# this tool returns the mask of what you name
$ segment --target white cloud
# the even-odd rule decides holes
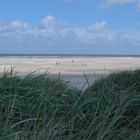
[[[93,32],[103,32],[108,30],[107,25],[108,24],[104,21],[100,21],[102,22],[97,22],[94,24],[88,27],[88,31]]]
[[[104,0],[104,4],[107,6],[109,6],[117,4],[125,4],[136,3],[138,1],[136,0]]]
[[[35,27],[33,27],[27,23],[20,21],[13,21],[9,23],[3,24],[5,23],[0,23],[0,50],[6,51],[10,51],[14,50],[21,53],[30,51],[30,53],[64,53],[73,53],[77,50],[76,54],[81,52],[86,53],[102,53],[100,52],[108,53],[112,52],[117,53],[117,51],[124,53],[126,52],[126,47],[128,51],[129,50],[133,50],[132,52],[138,53],[137,49],[140,45],[140,32],[135,32],[117,31],[110,29],[108,24],[104,21],[97,22],[89,26],[84,28],[77,27],[73,27],[62,21],[52,16],[46,16],[41,22],[39,26]]]
[[[67,23],[63,22],[64,21],[59,20],[56,18],[52,16],[47,16],[44,18],[43,19],[41,22],[41,27],[44,28],[51,29],[49,28],[54,29],[59,29],[64,28],[68,26]]]
[[[140,1],[137,1],[136,11],[139,12],[140,12]]]
[[[138,1],[136,0],[103,0],[103,5],[106,7],[114,5],[116,5],[119,4],[117,5],[123,4],[127,4],[136,3]]]
[[[136,9],[135,7],[135,9],[138,13],[140,10],[140,0],[102,0],[102,2],[101,7],[104,8],[110,7],[114,5],[122,5],[131,4],[135,4]]]
[[[18,29],[24,29],[29,28],[29,25],[27,23],[17,20],[19,21],[14,21],[9,24],[9,28]]]

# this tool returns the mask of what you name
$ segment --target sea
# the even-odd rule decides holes
[[[136,55],[132,54],[134,55],[130,54],[0,54],[0,57],[140,57],[140,54],[134,54]]]

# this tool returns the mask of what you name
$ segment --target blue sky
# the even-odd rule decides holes
[[[140,0],[25,0],[21,1],[17,0],[4,0],[0,2],[0,53],[43,53],[47,54],[54,53],[52,54],[61,53],[71,54],[75,53],[84,54],[82,53],[93,54],[140,54]]]

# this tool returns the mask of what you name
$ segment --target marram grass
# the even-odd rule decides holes
[[[58,80],[54,80],[50,79],[48,75],[44,74],[40,75],[30,74],[23,76],[19,76],[15,74],[11,71],[6,71],[0,75],[0,140],[139,140],[140,138],[140,70],[136,70],[134,71],[124,71],[117,73],[113,73],[108,76],[104,78],[101,78],[94,83],[84,91],[81,91],[70,87],[64,81]]]

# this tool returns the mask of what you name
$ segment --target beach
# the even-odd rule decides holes
[[[47,73],[53,77],[55,78],[59,78],[67,82],[69,82],[70,85],[75,87],[82,88],[85,83],[86,83],[86,88],[87,84],[89,84],[93,82],[100,77],[108,74],[114,71],[127,70],[131,70],[140,68],[140,57],[98,57],[70,56],[66,57],[60,56],[31,56],[33,57],[27,56],[21,56],[23,57],[17,56],[7,56],[3,57],[0,57],[0,72],[3,72],[5,68],[6,69],[13,67],[15,72],[17,72],[17,74],[25,74],[33,72],[38,74],[39,73]]]

